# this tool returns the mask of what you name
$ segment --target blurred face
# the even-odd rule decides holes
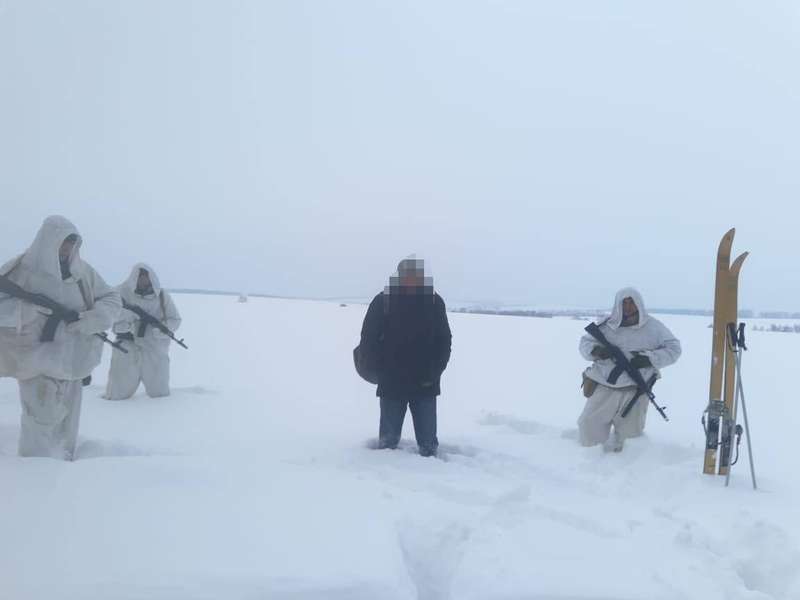
[[[623,313],[623,323],[628,324],[634,324],[638,322],[639,316],[639,312],[637,307],[634,301],[631,297],[626,297],[623,301],[622,307]]]
[[[423,271],[415,269],[410,270],[399,273],[400,279],[400,285],[403,287],[422,287],[424,282],[424,275]]]
[[[144,269],[140,269],[137,281],[137,289],[148,289],[152,287],[148,272]]]
[[[64,240],[59,249],[59,261],[63,264],[68,264],[71,257],[76,244],[76,240],[68,238]]]

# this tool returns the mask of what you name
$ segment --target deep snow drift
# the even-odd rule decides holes
[[[415,456],[410,416],[406,422],[404,450],[369,450],[377,430],[378,407],[373,388],[356,377],[351,358],[366,306],[286,300],[176,295],[189,352],[173,346],[173,397],[149,400],[141,391],[129,402],[102,401],[109,354],[85,393],[78,462],[16,458],[19,410],[15,381],[0,379],[0,598],[17,600],[200,599],[339,599],[744,600],[800,598],[800,482],[795,469],[800,421],[793,375],[800,344],[799,336],[751,331],[743,371],[761,491],[751,491],[744,450],[727,490],[722,478],[702,476],[703,438],[698,418],[707,400],[710,333],[708,317],[660,317],[681,339],[685,354],[656,387],[658,401],[668,405],[672,421],[666,424],[651,410],[646,437],[629,441],[620,455],[579,447],[572,436],[583,401],[579,387],[584,362],[576,352],[584,321],[450,314],[454,350],[439,405],[441,460]]]

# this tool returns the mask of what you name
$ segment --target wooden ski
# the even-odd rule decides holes
[[[728,305],[730,300],[728,292],[730,257],[735,229],[731,229],[724,235],[719,244],[717,254],[715,288],[712,345],[709,402],[706,414],[705,428],[706,440],[703,473],[712,474],[716,473],[717,453],[719,444],[720,412],[722,404],[722,387],[725,361],[726,345],[726,320],[730,312]]]
[[[718,475],[726,475],[729,469],[730,451],[730,445],[732,441],[732,428],[736,421],[734,402],[734,396],[736,380],[736,368],[735,353],[731,350],[727,334],[727,324],[731,323],[738,324],[738,288],[739,274],[744,261],[749,254],[745,252],[734,260],[729,269],[726,293],[728,301],[725,325],[725,346],[724,393],[723,399],[724,405],[721,427],[721,453],[719,459]]]

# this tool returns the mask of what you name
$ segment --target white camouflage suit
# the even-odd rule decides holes
[[[107,285],[94,269],[80,258],[81,238],[75,226],[64,217],[52,216],[45,220],[29,250],[0,267],[0,272],[28,292],[41,294],[79,313],[81,319],[71,324],[59,323],[53,341],[43,343],[40,339],[49,310],[0,293],[0,375],[18,379],[22,406],[19,451],[20,456],[41,456],[70,460],[74,458],[79,424],[82,395],[82,382],[100,362],[103,346],[102,340],[93,334],[108,330],[122,306],[119,293]],[[78,236],[69,260],[69,276],[63,280],[59,259],[59,248],[69,235]]]
[[[578,421],[580,443],[587,446],[608,442],[613,425],[615,442],[620,445],[624,439],[641,435],[644,431],[649,400],[642,396],[625,418],[620,417],[622,410],[637,392],[636,385],[627,373],[623,372],[613,385],[607,379],[616,365],[612,359],[597,359],[591,352],[600,343],[587,333],[580,340],[579,351],[586,360],[592,361],[592,365],[584,372],[586,376],[599,384],[587,401]],[[668,328],[661,322],[647,313],[641,294],[634,288],[628,287],[617,292],[611,315],[608,319],[599,322],[600,329],[610,343],[620,348],[630,360],[636,352],[649,358],[652,366],[638,370],[646,382],[655,373],[659,378],[661,369],[677,361],[681,353],[681,344]],[[623,316],[622,301],[630,296],[639,310],[639,322],[630,326],[621,326]]]
[[[128,354],[113,352],[105,398],[112,400],[129,399],[136,391],[141,381],[149,397],[161,397],[170,395],[170,360],[169,356],[170,338],[155,327],[148,325],[140,337],[140,319],[134,312],[123,309],[113,327],[113,332],[118,335],[129,334],[133,336],[133,341],[121,340],[122,345],[128,350]],[[139,263],[134,266],[128,279],[117,288],[125,302],[139,307],[162,322],[166,327],[175,332],[181,324],[181,317],[169,293],[161,288],[158,277],[153,269],[144,263]],[[152,287],[152,291],[144,295],[137,293],[136,288],[140,270],[147,271]]]

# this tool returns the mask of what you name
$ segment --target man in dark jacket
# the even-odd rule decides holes
[[[451,335],[444,300],[434,292],[431,278],[424,276],[424,264],[422,260],[407,258],[399,263],[397,276],[391,278],[389,287],[375,297],[369,307],[362,327],[360,347],[375,364],[378,374],[378,385],[376,395],[380,397],[379,448],[396,448],[400,440],[406,409],[410,405],[419,452],[424,456],[435,456],[438,448],[436,413],[436,398],[440,393],[440,378],[448,363],[451,351]]]

